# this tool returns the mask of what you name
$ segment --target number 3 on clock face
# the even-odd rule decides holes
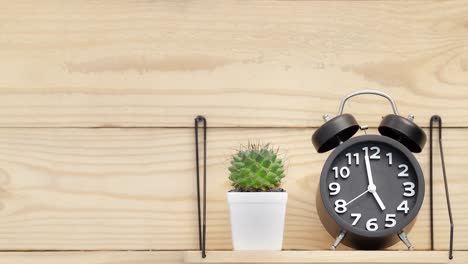
[[[355,234],[366,237],[375,237],[396,234],[412,222],[420,209],[424,195],[424,178],[419,164],[411,153],[405,147],[395,140],[386,137],[374,135],[367,135],[350,139],[339,146],[330,156],[327,160],[322,171],[320,182],[320,193],[323,204],[330,215],[341,228]]]

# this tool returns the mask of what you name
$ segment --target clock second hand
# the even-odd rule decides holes
[[[368,190],[364,191],[364,192],[360,194],[356,197],[350,201],[346,203],[346,206],[350,204],[354,201],[356,200],[368,192]]]

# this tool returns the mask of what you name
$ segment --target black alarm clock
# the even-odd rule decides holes
[[[321,221],[328,233],[336,238],[331,247],[333,250],[341,243],[357,249],[381,249],[392,245],[400,240],[404,242],[409,249],[413,248],[406,234],[410,231],[423,202],[425,189],[424,176],[420,166],[412,152],[421,152],[426,141],[426,136],[423,130],[414,123],[413,116],[406,118],[399,115],[395,103],[391,97],[381,92],[370,90],[365,90],[350,94],[343,99],[337,116],[331,119],[326,118],[326,123],[319,128],[312,136],[312,141],[319,154],[334,149],[326,161],[321,172],[319,187],[316,199],[317,211]],[[343,113],[345,103],[349,98],[363,94],[372,94],[385,97],[390,101],[394,113],[384,117],[378,129],[380,135],[363,135],[353,137],[358,130],[367,128],[359,126],[353,115]]]

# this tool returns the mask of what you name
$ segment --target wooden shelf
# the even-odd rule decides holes
[[[321,263],[344,263],[348,264],[355,263],[359,264],[372,263],[399,264],[403,263],[422,264],[428,264],[457,263],[464,264],[468,263],[468,252],[464,251],[459,251],[455,252],[453,260],[448,260],[448,251],[274,251],[270,252],[262,251],[213,251],[207,252],[207,257],[203,260],[199,251],[186,252],[184,259],[185,263],[208,263],[212,264],[219,263],[240,263],[244,264],[251,263],[297,263],[312,263],[316,264]]]

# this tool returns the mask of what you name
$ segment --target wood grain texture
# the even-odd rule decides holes
[[[198,249],[193,134],[193,129],[52,129],[32,129],[2,128],[0,135],[0,250],[107,250],[124,249],[193,250]],[[259,129],[214,129],[208,130],[208,240],[207,245],[209,249],[231,249],[230,230],[225,194],[230,188],[227,179],[229,156],[238,146],[251,140],[270,141],[284,150],[288,157],[288,175],[284,186],[289,195],[284,242],[284,249],[327,249],[332,240],[323,228],[316,214],[314,203],[319,174],[327,155],[316,154],[310,142],[313,129],[293,128]],[[447,163],[452,195],[452,201],[457,230],[455,249],[468,249],[468,223],[464,220],[468,214],[466,181],[464,157],[468,155],[468,129],[447,129],[445,134]],[[411,241],[419,251],[430,247],[428,199],[426,199],[416,224],[410,235]],[[446,225],[442,184],[437,180],[436,197],[437,215],[436,219],[437,249],[446,248]],[[417,155],[426,174],[428,170],[427,147],[424,153]],[[392,249],[404,249],[403,244],[398,244]]]
[[[256,254],[245,252],[209,252],[208,258],[204,261],[200,261],[199,252],[164,251],[152,252],[138,252],[0,252],[0,261],[5,264],[35,264],[40,263],[57,264],[165,264],[200,263],[350,263],[349,260],[355,260],[359,258],[362,261],[371,260],[375,261],[366,263],[385,263],[390,264],[392,260],[396,260],[403,264],[402,257],[407,257],[410,263],[417,263],[418,259],[427,262],[418,262],[421,263],[440,263],[465,264],[468,259],[468,253],[465,251],[456,251],[452,261],[446,263],[447,252],[437,251],[439,252],[420,252],[416,251],[412,252],[372,252],[366,251],[346,252],[346,256],[343,256],[343,252],[320,251],[304,252],[300,251],[290,252],[275,252],[265,253],[255,252]],[[273,258],[271,257],[275,257],[276,262],[267,262]],[[256,262],[245,262],[250,259]]]
[[[435,264],[450,263],[467,263],[468,259],[468,252],[455,252],[456,257],[450,261],[448,258],[448,252],[442,251],[399,251],[395,252],[387,251],[329,251],[285,251],[281,252],[277,251],[272,252],[244,251],[224,251],[207,252],[207,258],[202,259],[199,252],[187,252],[184,259],[186,263],[209,263],[213,264],[232,263],[241,264],[268,263],[272,264],[277,263],[302,263],[300,264],[313,263],[315,264],[326,263],[360,264],[371,263],[402,264],[406,263],[411,264],[427,264],[431,263]]]
[[[335,114],[340,100],[347,93],[361,89],[379,89],[394,96],[403,115],[413,114],[423,126],[434,111],[444,115],[448,126],[466,127],[468,123],[468,22],[466,1],[298,1],[168,1],[69,1],[47,0],[40,3],[29,1],[4,1],[0,15],[0,107],[0,127],[96,127],[122,126],[191,127],[194,115],[203,114],[210,118],[210,126],[279,127],[316,127],[322,123],[321,116],[325,113]],[[362,123],[378,126],[378,116],[388,113],[390,109],[383,100],[366,97],[351,102],[348,107]]]

